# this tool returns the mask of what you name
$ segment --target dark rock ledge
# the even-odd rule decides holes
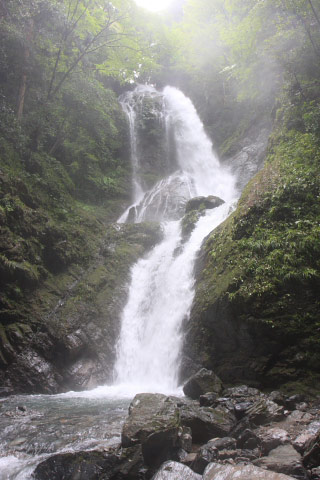
[[[279,392],[267,394],[245,385],[224,389],[221,382],[213,372],[202,370],[187,382],[185,390],[189,389],[191,385],[204,384],[204,378],[214,392],[207,392],[198,386],[198,391],[196,399],[172,397],[160,394],[137,394],[129,408],[129,414],[123,426],[121,443],[117,448],[106,451],[78,452],[56,455],[41,463],[34,473],[35,480],[150,480],[214,480],[218,479],[233,480],[320,480],[320,421],[319,402],[297,395],[288,398]]]

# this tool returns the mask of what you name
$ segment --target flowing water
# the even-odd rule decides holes
[[[204,238],[232,212],[236,198],[234,177],[220,165],[192,102],[175,88],[167,87],[161,93],[150,87],[141,86],[119,99],[128,117],[131,142],[133,203],[119,220],[140,222],[145,220],[162,221],[164,240],[132,267],[127,305],[123,308],[121,331],[117,346],[117,356],[114,385],[100,387],[90,392],[74,393],[52,396],[15,396],[0,402],[0,480],[26,480],[32,478],[32,471],[41,460],[57,452],[61,452],[104,448],[119,442],[121,427],[131,398],[138,392],[182,393],[178,385],[179,355],[183,334],[183,323],[190,313],[194,292],[193,268],[197,253]],[[163,149],[165,170],[161,178],[146,190],[141,174],[143,170],[142,156],[139,150],[139,124],[146,99],[152,107],[153,98],[158,103],[154,116],[166,142]],[[226,202],[220,207],[204,212],[188,240],[182,237],[180,223],[187,201],[192,197],[209,195],[219,196]]]

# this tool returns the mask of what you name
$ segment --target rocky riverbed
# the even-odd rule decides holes
[[[316,480],[320,478],[320,426],[319,399],[311,399],[301,395],[286,396],[277,390],[267,394],[245,385],[225,389],[220,380],[213,372],[203,369],[186,382],[184,390],[188,397],[178,397],[146,393],[137,394],[130,405],[128,416],[122,428],[121,442],[116,448],[55,455],[38,465],[33,477],[37,480],[77,479],[82,480],[149,480],[173,480],[182,478],[190,480],[222,480],[226,479],[255,480],[259,479],[268,480]]]

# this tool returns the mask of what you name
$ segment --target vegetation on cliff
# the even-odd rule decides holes
[[[29,391],[57,391],[55,380],[48,386],[40,371],[46,361],[52,361],[51,348],[61,349],[61,340],[74,328],[64,316],[58,329],[53,321],[59,302],[65,303],[65,296],[73,298],[74,305],[89,302],[87,293],[93,280],[86,280],[85,270],[99,278],[96,295],[104,289],[106,299],[120,282],[125,282],[130,266],[148,246],[137,246],[129,230],[118,234],[106,223],[116,220],[130,200],[131,172],[127,123],[117,98],[123,87],[156,68],[156,53],[150,44],[152,21],[145,23],[145,14],[136,7],[134,1],[120,0],[102,5],[98,2],[77,0],[53,1],[42,0],[24,1],[0,1],[0,221],[1,225],[0,252],[1,299],[0,304],[0,347],[1,381],[8,365],[17,365],[12,377],[19,388],[19,378],[26,376],[25,389]],[[114,246],[114,258],[108,257],[106,270],[96,263],[107,237]],[[42,359],[37,366],[17,358],[33,351],[34,359],[39,354]],[[127,246],[122,246],[123,236],[127,236]],[[39,385],[32,382],[39,376]],[[11,379],[5,384],[9,390]],[[78,328],[81,323],[79,313]]]
[[[218,107],[220,125],[218,145],[221,153],[227,157],[242,149],[242,140],[254,122],[259,122],[267,112],[272,118],[274,123],[263,170],[247,185],[236,212],[206,240],[199,262],[196,296],[190,321],[187,325],[185,355],[195,362],[217,369],[227,381],[245,381],[258,382],[265,386],[284,386],[297,389],[299,381],[311,390],[319,378],[320,357],[319,308],[318,290],[320,285],[319,200],[320,189],[319,176],[319,107],[320,39],[319,6],[317,2],[297,2],[274,2],[200,2],[189,2],[187,7],[190,14],[185,25],[194,25],[189,41],[194,48],[194,56],[189,55],[189,72],[201,85],[201,92],[207,92],[207,103],[218,96],[211,93],[219,88],[224,111],[231,122],[224,122]],[[211,41],[217,45],[218,52],[209,51],[210,42],[206,43],[211,71],[207,75],[200,64],[205,58],[196,55],[198,46],[208,38],[208,31],[212,34]],[[230,100],[235,103],[234,116],[229,116]],[[204,112],[213,111],[211,105],[201,107]],[[208,130],[214,124],[207,118]],[[213,64],[212,57],[219,61]]]

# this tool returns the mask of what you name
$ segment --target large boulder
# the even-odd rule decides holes
[[[141,444],[143,457],[147,466],[158,467],[166,460],[175,459],[180,448],[186,449],[191,446],[189,439],[189,435],[190,430],[183,427],[180,422],[180,416],[177,404],[173,398],[160,394],[137,394],[129,407],[129,415],[123,426],[121,440],[122,446],[126,448],[134,445]]]
[[[201,474],[203,473],[208,464],[215,461],[219,459],[219,453],[227,450],[229,459],[232,455],[230,455],[231,451],[235,451],[236,445],[236,439],[229,437],[225,437],[220,439],[213,439],[211,440],[200,448],[193,462],[192,467],[195,472]]]
[[[158,471],[152,478],[152,480],[176,480],[180,479],[189,480],[200,480],[203,478],[199,475],[194,472],[188,467],[178,462],[169,461],[164,463]]]
[[[204,443],[215,437],[225,437],[229,435],[236,421],[234,415],[226,409],[222,407],[215,408],[205,407],[199,407],[199,405],[195,403],[185,404],[181,406],[180,411],[181,425],[191,428],[192,434],[192,438],[195,443]]]
[[[210,370],[203,368],[194,375],[190,377],[186,383],[183,388],[185,395],[195,400],[201,396],[209,392],[219,394],[222,392],[223,388],[222,381]]]
[[[272,422],[276,422],[284,419],[284,408],[272,401],[267,398],[262,397],[258,400],[250,407],[248,409],[246,413],[253,424],[257,425],[261,425]]]
[[[72,479],[76,473],[78,480],[95,480],[99,478],[99,473],[103,470],[105,471],[114,469],[118,461],[116,456],[98,452],[80,452],[75,454],[71,453],[61,454],[53,456],[38,465],[34,473],[35,480],[49,480]]]
[[[37,467],[33,475],[35,480],[106,480],[118,480],[122,479],[133,480],[140,477],[140,473],[143,469],[143,463],[140,447],[133,447],[123,451],[121,455],[116,452],[106,452],[96,451],[69,453],[55,455],[40,463]]]
[[[302,458],[300,454],[294,449],[292,445],[288,444],[289,445],[282,445],[270,451],[268,456],[261,458],[253,462],[255,465],[277,472],[286,474],[294,476],[299,479],[303,480],[307,478],[307,474],[302,465]]]
[[[294,480],[294,478],[290,476],[285,475],[278,473],[272,472],[259,468],[252,465],[239,465],[235,466],[227,465],[223,465],[215,463],[210,463],[206,469],[203,476],[203,480]]]
[[[211,196],[205,197],[199,196],[201,197],[195,197],[188,201],[185,207],[185,214],[183,218],[181,223],[182,229],[182,235],[184,240],[187,240],[189,236],[194,229],[197,222],[202,215],[204,215],[207,209],[212,209],[216,208],[225,203],[221,198],[215,196]]]
[[[306,467],[311,468],[315,467],[319,467],[320,463],[320,433],[318,433],[318,435],[309,443],[309,447],[306,452],[303,458],[303,462]]]
[[[186,213],[187,213],[193,210],[198,210],[202,208],[205,209],[213,209],[218,207],[225,203],[222,199],[216,196],[211,195],[207,197],[205,197],[201,196],[190,199],[186,205],[186,210],[185,208]]]
[[[290,443],[290,436],[287,431],[281,428],[275,427],[269,428],[271,427],[262,427],[256,431],[257,437],[261,446],[261,450],[264,455],[268,454],[272,450],[279,446],[284,445]]]

